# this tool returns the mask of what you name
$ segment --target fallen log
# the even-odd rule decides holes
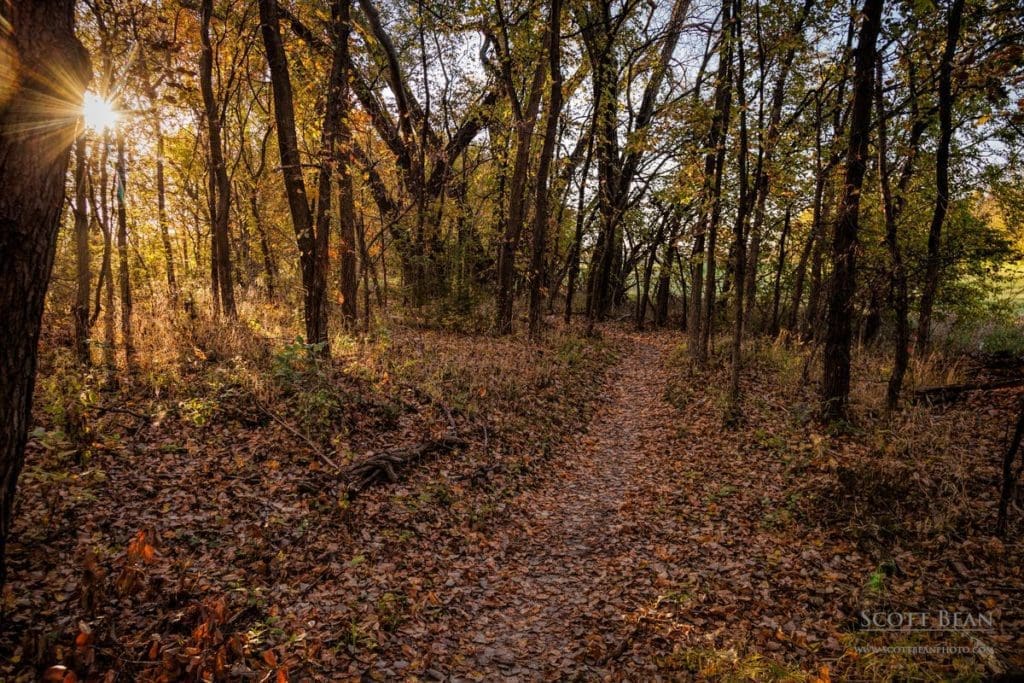
[[[913,403],[926,402],[930,404],[941,404],[953,402],[959,400],[966,394],[977,391],[990,391],[1024,386],[1024,377],[1020,377],[981,383],[968,383],[922,388],[913,392]]]
[[[415,445],[395,448],[376,453],[350,465],[343,470],[342,478],[348,498],[353,499],[368,488],[378,483],[397,481],[399,471],[417,463],[434,454],[446,452],[468,445],[466,441],[451,433],[440,438],[428,440]]]

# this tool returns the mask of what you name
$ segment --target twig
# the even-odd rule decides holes
[[[326,454],[325,454],[315,442],[285,420],[264,406],[262,404],[254,394],[250,391],[254,403],[259,410],[306,443],[321,460],[337,471],[341,471],[341,468]]]
[[[419,399],[439,406],[444,413],[449,424],[451,434],[457,436],[457,427],[451,411],[445,403],[428,392],[420,388],[410,384],[402,384],[401,387],[410,391]]]

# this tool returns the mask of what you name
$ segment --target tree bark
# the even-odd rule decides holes
[[[75,353],[80,363],[86,367],[90,362],[89,339],[89,319],[91,274],[88,207],[87,194],[87,176],[86,141],[84,132],[79,134],[75,146],[75,165],[74,178],[75,190],[74,227],[76,250],[76,294],[73,312]]]
[[[496,301],[496,332],[501,336],[512,332],[513,305],[514,296],[512,291],[515,272],[515,259],[521,238],[526,213],[525,196],[529,168],[531,141],[539,110],[545,73],[544,63],[541,59],[535,68],[525,107],[514,106],[515,116],[516,148],[509,192],[509,212],[499,250]],[[504,74],[511,99],[516,100],[515,88],[510,68],[505,68]]]
[[[259,6],[262,35],[269,67],[274,103],[274,111],[283,179],[300,257],[300,266],[304,295],[305,322],[307,342],[319,346],[325,354],[330,353],[327,344],[327,302],[326,279],[317,250],[318,241],[305,187],[296,131],[293,96],[287,58],[279,30],[277,0],[259,0]]]
[[[332,6],[337,15],[335,26],[335,47],[341,72],[337,137],[337,152],[339,199],[340,257],[340,287],[342,298],[342,318],[346,327],[354,328],[357,320],[358,280],[356,251],[357,247],[354,193],[351,171],[353,165],[352,146],[352,133],[349,121],[350,112],[349,41],[351,31],[350,0],[338,0]],[[369,323],[369,307],[367,298],[366,314]]]
[[[860,197],[869,149],[876,41],[879,34],[883,0],[865,0],[855,58],[853,93],[844,189],[838,209],[832,244],[833,271],[829,291],[829,304],[824,355],[822,395],[824,420],[832,421],[847,418],[850,383],[850,351],[852,335],[853,300],[856,282],[856,257],[859,221]]]
[[[952,0],[948,15],[946,42],[940,65],[938,92],[939,122],[940,132],[936,155],[936,198],[929,230],[925,277],[921,300],[916,351],[919,356],[927,352],[930,342],[932,314],[941,271],[941,234],[949,203],[949,165],[952,130],[952,110],[953,104],[952,81],[953,63],[959,38],[965,0]]]
[[[744,313],[745,325],[749,326],[756,299],[756,281],[767,199],[770,191],[775,154],[780,134],[781,115],[785,99],[785,86],[800,43],[795,39],[802,34],[804,24],[816,0],[805,0],[801,10],[788,32],[787,40],[791,41],[791,46],[784,54],[780,64],[778,77],[773,90],[767,130],[764,135],[759,160],[754,175],[754,183],[756,195],[753,222],[751,229],[750,244],[746,270],[746,287],[747,297]]]
[[[127,237],[126,192],[126,167],[123,130],[118,127],[116,135],[117,156],[116,167],[116,184],[115,188],[117,209],[117,234],[116,238],[118,257],[118,270],[122,342],[125,358],[125,365],[128,370],[133,369],[135,353],[132,320],[133,301],[132,296]]]
[[[592,254],[586,288],[587,333],[591,333],[596,322],[603,319],[608,307],[612,263],[618,247],[614,214],[619,153],[618,132],[619,67],[614,48],[613,21],[610,2],[598,2],[594,16],[584,18],[582,34],[592,73],[591,77],[595,110],[593,123],[594,149],[597,165],[597,214],[600,226]]]
[[[269,244],[269,237],[259,208],[258,191],[254,186],[250,193],[249,203],[254,225],[258,236],[263,263],[268,298],[273,300],[275,296],[276,267]]]
[[[906,204],[906,192],[911,178],[918,145],[925,128],[925,120],[917,114],[916,93],[911,82],[911,103],[914,119],[907,143],[908,154],[903,166],[895,192],[891,186],[888,152],[888,126],[883,95],[883,64],[880,56],[877,63],[875,90],[877,117],[878,170],[885,226],[885,241],[890,257],[890,282],[895,316],[894,365],[888,381],[886,402],[888,410],[896,410],[904,378],[909,362],[909,348],[910,340],[908,278],[899,242],[898,221]]]
[[[720,66],[716,84],[715,113],[709,138],[709,145],[705,166],[706,173],[711,168],[710,177],[705,177],[704,220],[706,239],[704,262],[703,309],[698,311],[699,327],[695,358],[698,365],[703,366],[707,361],[710,342],[714,327],[717,233],[721,212],[721,191],[732,97],[732,54],[733,42],[729,35],[731,30],[731,0],[723,0],[722,11],[722,38],[720,48]]]
[[[769,328],[769,335],[774,338],[778,336],[780,325],[780,314],[781,282],[786,260],[787,253],[786,249],[791,225],[791,207],[787,206],[785,214],[783,228],[780,236],[778,260],[775,273],[773,288],[772,310]]]
[[[37,352],[44,302],[52,269],[70,151],[80,113],[81,97],[90,78],[89,59],[74,34],[74,3],[68,0],[6,2],[0,8],[0,51],[11,58],[0,79],[7,96],[0,106],[0,233],[0,326],[5,332],[4,353],[0,355],[0,587],[6,579],[5,555],[17,482],[23,463],[37,361]]]
[[[539,336],[541,328],[542,287],[545,279],[544,273],[547,225],[550,220],[548,178],[558,131],[558,123],[562,107],[562,80],[560,62],[560,52],[561,0],[550,0],[549,34],[549,67],[551,83],[547,109],[545,131],[536,183],[536,204],[534,218],[533,246],[530,273],[529,334],[535,338]]]
[[[176,307],[178,303],[179,295],[174,263],[172,244],[167,223],[166,208],[166,198],[164,168],[164,139],[159,118],[154,123],[154,133],[156,137],[156,173],[158,224],[165,258],[167,282],[172,305]]]
[[[593,155],[595,127],[599,100],[594,100],[594,115],[587,138],[587,143],[585,157],[581,171],[577,201],[573,241],[569,251],[565,306],[563,319],[566,326],[570,324],[580,271],[582,252],[582,243],[585,224],[586,202],[586,186],[590,171]]]
[[[214,262],[211,267],[216,270],[216,278],[220,296],[220,305],[224,315],[230,318],[237,317],[231,268],[229,237],[229,220],[231,189],[224,156],[221,132],[222,122],[213,90],[213,53],[210,35],[210,24],[213,8],[213,0],[203,0],[200,9],[200,34],[201,48],[199,70],[199,78],[207,125],[211,179],[210,188],[213,195],[211,199],[211,220],[212,240],[215,246]]]
[[[740,388],[739,383],[742,358],[742,341],[745,315],[744,300],[746,281],[745,272],[747,256],[746,251],[746,226],[749,204],[747,157],[748,153],[747,104],[745,88],[745,53],[742,41],[742,0],[735,0],[735,18],[733,22],[733,38],[736,42],[737,62],[736,90],[739,113],[739,147],[737,152],[738,162],[738,208],[733,231],[733,244],[735,276],[734,311],[735,316],[731,344],[731,357],[728,418],[735,421],[740,418]]]
[[[103,364],[108,374],[113,372],[115,365],[115,324],[113,274],[112,264],[113,256],[113,234],[111,223],[109,196],[109,175],[108,168],[110,143],[109,132],[105,130],[102,141],[103,149],[100,161],[100,195],[97,205],[100,210],[99,224],[103,235],[104,247],[96,296],[97,305],[96,309],[98,314],[99,308],[100,289],[103,289],[103,325],[104,331]]]

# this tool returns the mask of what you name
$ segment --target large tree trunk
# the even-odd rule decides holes
[[[213,193],[211,200],[212,238],[214,249],[212,269],[216,270],[216,278],[220,295],[220,305],[224,314],[230,318],[237,317],[234,295],[229,242],[229,220],[231,188],[223,152],[223,144],[221,135],[222,119],[213,90],[213,56],[209,30],[212,13],[212,0],[203,0],[200,10],[201,14],[200,31],[201,47],[199,73],[207,126],[211,177],[210,188]]]
[[[845,419],[847,415],[850,381],[850,351],[852,335],[853,300],[856,282],[856,256],[859,222],[860,195],[868,157],[876,41],[879,33],[883,0],[865,0],[855,58],[853,93],[844,189],[838,209],[832,244],[833,271],[830,285],[822,384],[823,417],[827,420]]]
[[[932,313],[941,271],[941,233],[949,203],[949,163],[952,132],[952,110],[953,104],[952,81],[953,63],[958,42],[964,5],[964,0],[952,0],[948,16],[946,43],[940,66],[938,96],[940,134],[936,155],[936,198],[929,230],[925,278],[921,300],[916,351],[921,356],[929,349]]]
[[[69,0],[22,0],[0,4],[0,18],[5,28],[0,34],[0,52],[11,58],[0,75],[0,84],[7,95],[0,107],[0,235],[0,327],[5,333],[4,353],[0,355],[0,553],[0,587],[6,578],[5,555],[17,482],[22,467],[35,378],[38,342],[45,297],[50,278],[65,187],[65,176],[84,89],[89,79],[88,58],[74,34],[74,3]]]
[[[549,201],[548,178],[558,131],[558,122],[562,107],[562,80],[560,62],[560,32],[561,0],[551,0],[549,24],[549,67],[551,79],[549,101],[547,106],[545,132],[537,176],[536,200],[530,274],[529,332],[532,337],[537,337],[540,332],[542,297],[544,278],[547,225],[549,221]]]
[[[595,11],[600,15],[587,20],[583,33],[588,60],[591,65],[595,110],[593,125],[594,148],[597,164],[597,203],[599,227],[588,274],[586,304],[588,333],[593,331],[594,323],[603,319],[609,306],[612,264],[618,245],[615,215],[615,193],[618,185],[619,155],[618,130],[618,100],[619,96],[618,63],[613,44],[614,40],[610,2],[601,2]]]
[[[260,0],[259,5],[262,34],[268,61],[274,101],[274,109],[283,179],[300,257],[300,267],[304,292],[304,306],[307,343],[321,345],[325,354],[329,352],[327,345],[327,310],[326,277],[317,254],[317,240],[304,182],[296,132],[293,96],[287,58],[279,30],[277,4],[275,0]]]

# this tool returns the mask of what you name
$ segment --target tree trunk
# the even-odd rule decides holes
[[[347,20],[349,8],[348,0],[332,0],[330,33],[333,44],[331,66],[326,85],[327,95],[321,134],[320,166],[318,174],[315,225],[315,250],[316,270],[325,278],[329,268],[328,252],[331,227],[332,197],[334,170],[342,161],[343,155],[340,150],[340,138],[343,117],[347,116],[345,99],[347,95],[345,58],[347,58],[348,38]],[[350,258],[353,248],[352,239],[344,240],[345,230],[351,230],[351,179],[339,177],[338,185],[339,195],[340,234],[344,237],[341,247]],[[354,322],[354,310],[355,300],[354,296],[346,296],[342,306],[345,326],[350,327]],[[344,261],[339,274],[344,297],[346,285],[354,281],[354,273],[347,271],[348,263]]]
[[[5,555],[17,482],[23,463],[37,361],[37,349],[45,297],[52,269],[65,186],[65,177],[84,90],[89,78],[88,56],[74,35],[74,3],[69,0],[7,2],[0,6],[0,19],[5,27],[0,36],[0,52],[10,58],[0,78],[8,95],[0,106],[0,233],[0,327],[5,333],[4,353],[0,355],[0,587],[6,579]]]
[[[643,331],[649,302],[650,290],[654,267],[657,260],[657,252],[661,248],[667,228],[666,223],[672,220],[670,216],[662,219],[661,224],[653,240],[648,246],[648,253],[645,258],[643,276],[638,278],[637,287],[638,291],[635,315],[635,323],[637,331]]]
[[[666,246],[662,261],[659,266],[659,276],[655,291],[655,299],[653,312],[655,325],[661,327],[667,325],[668,317],[672,270],[676,257],[675,242],[676,236],[673,232]],[[685,307],[685,296],[684,298],[684,309]]]
[[[112,373],[115,367],[115,324],[113,274],[112,270],[113,250],[113,236],[109,198],[109,174],[108,170],[110,145],[109,132],[104,132],[103,141],[103,149],[100,161],[100,195],[98,205],[100,212],[99,224],[103,235],[104,249],[101,262],[100,281],[103,292],[103,325],[104,331],[103,364],[108,373]],[[100,296],[100,287],[97,287],[97,303]],[[96,310],[101,308],[97,305]]]
[[[735,18],[733,22],[733,38],[736,42],[737,60],[736,90],[739,115],[739,147],[737,152],[738,162],[738,208],[733,231],[733,245],[735,276],[734,312],[735,316],[731,344],[731,358],[728,417],[731,421],[740,418],[740,390],[739,381],[742,358],[742,344],[744,321],[744,299],[746,283],[745,271],[747,258],[746,249],[746,226],[749,203],[747,157],[748,153],[747,104],[745,88],[745,58],[742,40],[742,0],[735,0]]]
[[[964,0],[952,0],[948,16],[946,42],[941,61],[939,74],[938,99],[940,135],[936,153],[936,198],[929,230],[925,278],[921,300],[916,351],[919,356],[927,352],[930,341],[932,313],[941,271],[941,234],[949,202],[949,163],[952,132],[952,109],[953,105],[952,78],[953,65],[959,36],[964,4]]]
[[[126,369],[133,369],[135,353],[132,320],[133,304],[131,286],[127,236],[126,195],[126,168],[123,131],[119,126],[116,135],[117,154],[116,169],[117,234],[118,266],[122,345],[124,350]]]
[[[165,258],[167,282],[172,305],[177,308],[179,296],[174,264],[172,244],[167,223],[164,168],[164,140],[159,119],[154,123],[156,139],[156,172],[158,223]]]
[[[891,168],[888,159],[888,124],[883,93],[883,60],[879,54],[876,69],[875,95],[878,121],[877,128],[878,170],[885,226],[885,241],[890,257],[890,281],[895,317],[895,336],[894,365],[888,381],[886,402],[888,410],[896,410],[904,378],[909,362],[909,349],[910,339],[908,278],[899,242],[898,220],[906,204],[906,193],[911,179],[919,141],[926,127],[926,120],[918,114],[915,84],[911,79],[911,106],[913,122],[907,143],[908,152],[894,193],[891,186],[890,175]],[[914,72],[911,68],[910,75],[913,80]]]
[[[731,27],[731,0],[723,0],[722,15],[722,38],[720,50],[720,64],[716,87],[716,109],[711,132],[708,156],[714,156],[711,164],[713,171],[711,178],[706,180],[705,212],[706,220],[705,278],[699,337],[695,356],[698,365],[703,366],[707,361],[711,337],[713,333],[715,301],[717,231],[721,213],[721,191],[732,97],[732,53],[733,41],[727,37]],[[706,159],[706,171],[709,164]]]
[[[86,145],[85,134],[81,133],[76,140],[75,149],[75,168],[74,177],[75,191],[74,224],[76,251],[76,296],[73,312],[75,353],[80,363],[87,366],[90,362],[89,337],[89,320],[91,273],[88,204],[87,198]]]
[[[548,177],[558,132],[558,122],[562,107],[562,80],[560,62],[560,42],[561,0],[551,0],[548,34],[549,38],[549,66],[551,82],[544,137],[536,183],[536,201],[530,274],[529,335],[534,338],[539,337],[541,326],[542,288],[545,278],[545,267],[546,235],[549,216]]]
[[[815,113],[815,159],[816,177],[812,208],[812,224],[806,241],[801,251],[796,268],[791,307],[789,313],[787,328],[792,336],[798,333],[799,316],[808,264],[818,241],[821,228],[821,219],[823,196],[827,177],[832,168],[823,164],[822,131],[823,106],[820,98],[816,100]]]
[[[515,272],[515,262],[526,214],[525,195],[529,168],[531,141],[539,110],[545,71],[543,61],[539,61],[534,71],[526,105],[515,118],[516,147],[509,193],[509,212],[499,250],[498,261],[496,308],[496,332],[500,335],[511,334],[514,302],[513,283]],[[510,72],[507,76],[510,97],[515,97],[513,85]]]
[[[767,200],[771,185],[771,178],[773,171],[774,157],[780,134],[781,115],[785,98],[785,87],[799,44],[797,37],[802,35],[804,23],[816,0],[804,0],[804,4],[793,25],[789,30],[786,39],[791,41],[791,45],[784,55],[779,68],[779,74],[773,90],[767,130],[764,136],[754,181],[756,197],[746,272],[746,288],[747,296],[744,314],[745,324],[749,326],[756,299],[756,280]]]
[[[276,268],[270,248],[268,235],[259,207],[258,190],[255,186],[250,193],[249,203],[254,225],[258,236],[263,263],[268,298],[272,300],[275,298],[275,288]]]
[[[784,219],[783,229],[780,236],[778,263],[776,269],[773,288],[772,310],[769,328],[769,335],[774,338],[778,336],[780,325],[780,315],[781,281],[787,255],[786,248],[791,226],[791,207],[787,206]]]
[[[618,107],[619,88],[618,62],[612,43],[614,39],[610,3],[602,1],[597,8],[598,17],[593,17],[586,23],[583,34],[587,55],[592,71],[591,77],[595,110],[593,123],[594,149],[597,162],[597,206],[599,225],[598,236],[593,249],[586,290],[587,332],[591,333],[596,322],[603,319],[609,306],[612,264],[618,245],[615,215],[615,195],[619,180]]]
[[[201,47],[199,71],[202,96],[207,124],[211,180],[210,188],[213,195],[211,199],[211,227],[215,253],[211,268],[216,270],[221,309],[226,316],[233,319],[237,317],[231,268],[229,237],[229,220],[231,189],[223,152],[223,144],[221,134],[222,120],[213,90],[213,53],[209,30],[213,8],[212,0],[203,0],[200,10],[200,31]]]
[[[581,172],[576,210],[574,237],[569,253],[564,320],[566,327],[570,324],[579,276],[582,254],[582,243],[585,220],[586,195],[585,191],[593,156],[594,137],[599,100],[594,100],[594,114],[588,135],[585,157]]]
[[[357,320],[357,304],[358,288],[355,202],[351,170],[353,164],[352,147],[352,132],[349,124],[350,92],[348,72],[349,56],[349,40],[351,31],[350,10],[350,0],[338,0],[332,4],[332,10],[335,14],[335,48],[340,68],[340,88],[337,121],[337,152],[339,199],[340,257],[340,289],[342,297],[342,317],[344,325],[349,328],[354,328]],[[369,322],[369,308],[367,298],[366,315]]]
[[[856,256],[859,222],[860,197],[869,149],[876,40],[879,32],[883,0],[865,0],[855,58],[853,93],[844,189],[838,209],[832,244],[833,271],[829,291],[829,303],[824,354],[822,396],[824,418],[829,421],[847,418],[850,383],[850,352],[852,333],[853,300],[856,282]]]
[[[275,0],[260,0],[259,5],[262,35],[270,72],[274,103],[274,111],[283,179],[300,257],[300,266],[303,288],[306,335],[308,343],[319,345],[324,354],[330,353],[327,344],[327,305],[326,280],[317,251],[317,239],[304,182],[296,132],[293,96],[287,58],[279,30],[277,4]]]
[[[801,337],[804,342],[808,342],[820,340],[820,323],[824,315],[821,304],[823,284],[824,255],[826,234],[826,216],[830,213],[825,205],[820,204],[817,225],[813,230],[815,237],[811,251],[810,279],[808,299],[802,323]]]
[[[584,31],[584,38],[595,74],[595,83],[600,82],[606,94],[602,99],[600,135],[598,145],[601,230],[595,247],[589,287],[590,299],[588,303],[589,325],[604,319],[612,306],[621,304],[625,296],[624,275],[631,267],[623,262],[621,224],[630,201],[630,190],[643,156],[644,145],[628,145],[625,152],[620,155],[618,137],[618,66],[613,45],[617,31],[609,12],[610,3],[602,3],[599,39],[595,41],[595,33]],[[660,48],[658,60],[653,63],[627,142],[644,135],[654,119],[659,92],[682,32],[691,0],[675,0]],[[601,78],[596,78],[597,70],[602,72]]]

